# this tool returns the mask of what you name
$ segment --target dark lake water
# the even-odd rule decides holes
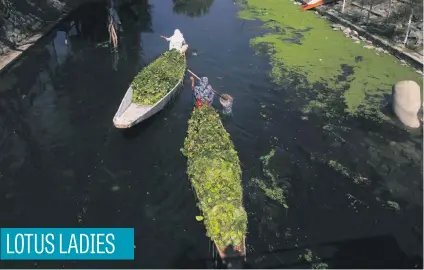
[[[222,119],[236,147],[242,163],[245,207],[249,214],[247,268],[309,268],[320,261],[332,268],[422,268],[422,132],[405,131],[398,123],[376,123],[366,120],[341,116],[340,121],[326,121],[319,115],[303,115],[296,100],[288,102],[293,85],[277,86],[271,84],[268,75],[270,67],[267,57],[257,56],[249,45],[249,39],[263,33],[258,22],[242,22],[236,18],[239,5],[227,0],[206,0],[177,5],[171,0],[157,0],[152,2],[136,1],[133,6],[125,5],[119,9],[124,30],[118,53],[113,53],[108,46],[105,5],[101,3],[89,4],[76,11],[56,30],[27,52],[18,63],[0,76],[0,193],[1,227],[135,227],[135,261],[127,262],[31,262],[2,262],[2,267],[147,268],[208,268],[212,259],[211,243],[205,235],[205,227],[194,218],[199,214],[186,172],[186,160],[181,153],[192,103],[188,77],[183,91],[174,103],[152,119],[127,131],[114,129],[112,119],[127,88],[138,71],[169,47],[159,35],[170,36],[175,28],[180,29],[197,56],[189,53],[188,66],[197,73],[208,76],[213,87],[234,97],[233,116]],[[277,150],[271,165],[287,187],[287,209],[269,199],[250,182],[252,177],[261,177],[261,157],[272,149]],[[64,31],[73,20],[82,23],[80,36],[70,36],[66,47]],[[298,257],[308,253],[308,248],[315,256],[308,262]],[[344,171],[328,165],[332,160],[344,165]]]

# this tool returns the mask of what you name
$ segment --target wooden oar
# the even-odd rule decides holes
[[[212,91],[218,95],[220,97],[226,100],[230,100],[229,99],[225,94],[224,96],[220,94],[215,90],[212,88]],[[198,76],[191,71],[192,70],[187,69],[188,72],[190,73],[199,80],[201,80]]]

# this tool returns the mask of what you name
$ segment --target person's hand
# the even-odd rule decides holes
[[[166,37],[164,36],[162,36],[160,37],[166,39]]]
[[[190,80],[194,81],[192,80],[194,80],[194,77],[192,76],[190,76]]]

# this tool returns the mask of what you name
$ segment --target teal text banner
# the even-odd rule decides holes
[[[0,237],[1,235],[1,250],[0,259],[3,260],[134,260],[134,228],[1,228]]]

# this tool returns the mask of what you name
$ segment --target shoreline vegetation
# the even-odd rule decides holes
[[[183,155],[187,157],[187,174],[195,191],[198,202],[197,204],[203,216],[197,216],[195,220],[202,221],[206,228],[207,234],[220,250],[224,251],[228,246],[232,246],[240,251],[244,249],[243,245],[247,230],[247,214],[243,206],[243,190],[241,182],[241,175],[242,173],[238,156],[229,134],[224,127],[217,112],[212,108],[208,106],[204,106],[193,110],[192,115],[188,123],[188,130],[182,151]]]
[[[245,0],[241,5],[242,9],[238,14],[239,19],[250,20],[259,20],[263,22],[263,28],[269,30],[267,34],[253,38],[250,42],[254,50],[258,53],[266,51],[272,65],[270,76],[273,82],[280,85],[296,80],[296,86],[293,94],[305,101],[302,110],[305,114],[314,111],[322,112],[329,117],[336,116],[340,113],[339,104],[341,100],[344,112],[354,116],[361,116],[379,121],[389,119],[381,111],[381,105],[386,95],[391,95],[393,85],[400,80],[414,80],[422,87],[422,78],[412,67],[402,66],[400,61],[391,55],[378,53],[362,47],[368,44],[362,41],[355,43],[341,32],[332,30],[330,21],[319,17],[313,12],[301,10],[299,6],[288,0]]]
[[[135,77],[131,85],[133,89],[133,94],[132,101],[141,105],[153,105],[156,103],[172,90],[182,78],[186,67],[186,61],[184,56],[181,56],[179,52],[174,50],[170,51],[167,51],[160,56],[146,67],[141,70]]]

